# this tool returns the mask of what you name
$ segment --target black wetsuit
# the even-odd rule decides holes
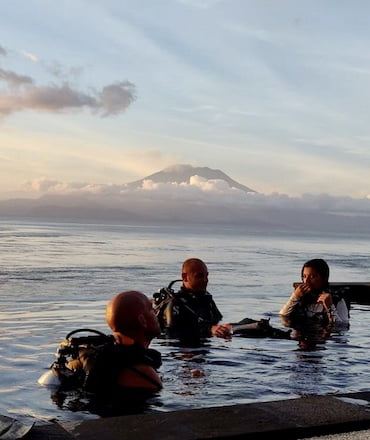
[[[184,340],[201,338],[205,338],[211,336],[211,327],[217,324],[222,319],[222,315],[216,305],[211,294],[207,292],[195,292],[182,286],[180,290],[175,294],[167,306],[167,310],[159,318],[162,329],[169,337]]]
[[[178,339],[187,345],[197,345],[200,340],[211,336],[211,327],[218,324],[222,320],[222,315],[215,303],[211,294],[207,292],[195,292],[182,286],[180,290],[175,293],[171,288],[173,281],[167,289],[162,289],[153,295],[154,303],[162,330],[165,336]],[[239,322],[233,324],[233,333],[246,337],[267,337],[288,339],[291,331],[285,331],[274,328],[269,325],[269,320],[263,319],[258,321],[250,318],[245,318]]]
[[[95,358],[93,366],[90,370],[86,377],[84,385],[86,390],[96,392],[110,392],[117,387],[117,378],[120,372],[126,368],[133,371],[155,385],[159,390],[162,385],[135,368],[135,365],[142,364],[148,365],[157,370],[161,365],[161,355],[158,351],[149,348],[145,348],[138,344],[128,345],[113,344],[102,348],[98,355]]]

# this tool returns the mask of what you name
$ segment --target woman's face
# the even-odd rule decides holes
[[[302,278],[303,283],[309,286],[311,290],[318,290],[322,289],[324,285],[324,281],[319,273],[314,269],[310,267],[304,267],[303,271]]]

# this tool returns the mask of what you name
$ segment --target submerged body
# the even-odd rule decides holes
[[[225,338],[231,338],[233,334],[237,334],[248,337],[258,337],[289,338],[289,332],[284,331],[271,327],[268,320],[257,320],[246,318],[237,323],[220,324],[222,315],[213,299],[212,295],[206,290],[208,283],[208,269],[204,262],[195,258],[183,262],[182,273],[182,279],[171,282],[167,289],[162,289],[153,296],[154,307],[156,311],[163,334],[170,338],[175,338],[188,345],[198,344],[200,339],[215,336]],[[172,285],[177,281],[182,281],[182,286],[178,292],[172,291]]]
[[[347,306],[345,301],[342,297],[336,301],[330,293],[332,303],[330,306],[326,306],[320,298],[322,293],[320,292],[311,292],[311,296],[304,298],[298,297],[296,292],[293,292],[287,302],[282,308],[279,313],[286,320],[284,321],[290,320],[297,323],[303,319],[314,320],[325,324],[329,323],[338,326],[347,326],[349,323],[348,315],[349,315]]]
[[[104,344],[97,346],[83,347],[78,350],[78,357],[69,361],[66,365],[66,369],[73,372],[73,375],[67,374],[65,369],[63,372],[59,371],[59,375],[63,377],[64,373],[64,384],[68,386],[68,383],[75,383],[78,387],[83,387],[86,391],[103,394],[109,394],[121,390],[132,389],[152,391],[157,391],[161,389],[162,385],[161,381],[156,371],[161,365],[161,356],[159,352],[149,348],[145,348],[131,340],[124,344],[118,343],[111,339]]]
[[[108,303],[106,311],[106,320],[113,333],[108,335],[89,329],[82,329],[70,333],[62,343],[58,351],[58,359],[52,364],[51,371],[60,381],[52,399],[60,406],[64,404],[67,391],[76,391],[80,394],[78,403],[89,401],[87,409],[92,412],[105,412],[107,407],[110,411],[125,404],[125,408],[137,402],[142,402],[162,388],[162,381],[157,371],[161,364],[161,353],[149,347],[151,340],[160,333],[159,323],[152,307],[151,301],[142,293],[134,291],[129,291],[117,295]],[[86,336],[71,337],[80,331],[90,331],[98,334]],[[51,384],[50,374],[40,378],[38,382],[46,385]]]
[[[201,260],[197,258],[190,258],[183,263],[181,274],[182,288],[176,293],[170,289],[165,289],[169,295],[161,296],[162,288],[158,293],[153,295],[154,307],[162,330],[170,337],[178,338],[184,341],[195,341],[201,338],[212,336],[223,337],[231,337],[231,324],[219,324],[222,316],[215,303],[211,294],[207,291],[208,279],[208,269],[205,263]]]
[[[204,338],[212,336],[212,327],[218,324],[222,317],[222,315],[215,303],[211,294],[206,291],[197,292],[182,286],[180,290],[174,294],[159,317],[162,330],[170,337],[182,339],[191,338]]]
[[[291,337],[297,340],[300,348],[306,350],[316,350],[319,344],[323,344],[331,335],[333,331],[340,331],[348,329],[349,325],[349,312],[345,300],[329,293],[329,267],[325,261],[321,259],[314,259],[306,262],[303,266],[301,272],[302,283],[298,284],[288,300],[280,310],[280,314],[284,325],[293,329]]]
[[[279,312],[282,317],[284,322],[289,322],[297,324],[301,324],[306,320],[319,322],[325,325],[328,324],[338,327],[348,326],[349,322],[349,312],[346,303],[343,298],[337,298],[329,293],[329,268],[326,262],[321,259],[314,259],[306,262],[303,266],[301,272],[302,283],[297,286],[286,303]]]

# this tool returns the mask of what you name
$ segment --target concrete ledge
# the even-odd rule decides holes
[[[69,433],[58,424],[45,424],[43,425],[36,425],[32,428],[30,433],[25,437],[28,440],[73,440],[76,438],[71,434]]]
[[[125,416],[76,422],[62,422],[59,427],[64,429],[54,433],[59,436],[54,436],[51,430],[43,437],[35,437],[32,430],[28,438],[33,440],[37,439],[66,440],[73,438],[80,440],[111,440],[115,439],[130,440],[152,440],[235,439],[269,439],[282,436],[287,440],[308,438],[312,436],[366,429],[370,428],[370,392],[349,394],[338,396],[312,396],[272,402],[245,404],[222,407],[164,412]]]

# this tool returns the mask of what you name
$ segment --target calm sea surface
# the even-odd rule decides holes
[[[204,260],[210,269],[209,288],[224,316],[224,322],[237,321],[243,318],[269,318],[273,326],[283,328],[277,313],[292,291],[292,282],[298,280],[303,262],[314,257],[326,258],[331,268],[331,281],[370,282],[370,237],[358,235],[316,235],[281,232],[272,232],[215,227],[158,227],[127,225],[99,225],[0,221],[0,414],[24,420],[48,421],[56,419],[61,421],[96,417],[72,400],[58,403],[50,389],[40,386],[37,381],[50,365],[58,345],[69,331],[83,327],[90,327],[109,333],[104,317],[106,303],[115,293],[130,289],[140,290],[149,296],[172,280],[179,278],[181,263],[188,257],[195,256]],[[250,339],[235,336],[231,341],[213,338],[202,348],[182,348],[161,339],[153,341],[152,346],[162,352],[163,364],[160,370],[165,387],[149,404],[147,411],[166,411],[293,398],[304,395],[362,391],[370,391],[370,370],[368,366],[370,339],[370,305],[353,304],[351,310],[351,325],[348,331],[334,335],[315,351],[302,351],[295,340]]]

